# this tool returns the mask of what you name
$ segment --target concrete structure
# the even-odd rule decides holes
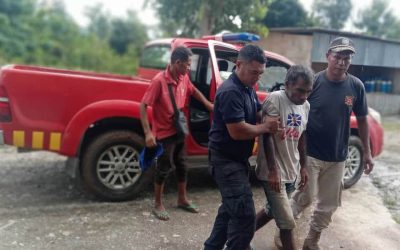
[[[260,41],[259,45],[266,49],[286,56],[297,64],[302,64],[310,66],[316,72],[326,68],[326,52],[330,41],[339,36],[344,36],[353,40],[355,44],[357,52],[353,59],[349,72],[358,77],[366,84],[373,84],[368,86],[368,95],[369,105],[380,112],[384,115],[400,114],[400,41],[390,40],[346,32],[314,28],[271,28],[268,36]],[[386,84],[391,84],[391,91],[385,88]]]

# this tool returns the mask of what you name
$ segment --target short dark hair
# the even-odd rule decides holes
[[[246,62],[256,61],[262,64],[265,64],[267,60],[265,56],[264,51],[258,46],[251,44],[249,44],[240,49],[238,59],[239,60]]]
[[[313,84],[314,80],[314,73],[309,67],[302,65],[294,65],[290,67],[286,75],[285,82],[285,83],[290,84],[294,84],[299,78],[303,79],[306,84]]]
[[[183,46],[178,46],[172,51],[171,58],[171,63],[174,63],[178,60],[184,61],[188,61],[191,56],[193,55],[190,49],[187,48]]]

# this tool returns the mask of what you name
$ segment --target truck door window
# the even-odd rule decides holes
[[[233,71],[235,66],[235,62],[230,59],[222,58],[217,58],[219,73],[220,76],[223,81],[229,78]],[[212,76],[211,60],[209,60],[207,74],[207,85],[210,85]]]
[[[230,74],[231,75],[234,70],[236,64],[235,64],[237,56],[237,51],[233,51],[222,47],[216,46],[215,49],[217,59],[218,73],[223,81],[229,78]],[[211,67],[211,61],[210,59],[209,65],[209,69],[210,79],[212,74]]]
[[[190,73],[190,79],[194,86],[207,98],[209,97],[210,88],[209,71],[208,67],[209,63],[209,51],[205,48],[191,48],[192,54],[193,52]],[[208,133],[210,126],[210,118],[209,113],[202,103],[198,101],[194,98],[190,96],[189,109],[189,124],[191,132],[191,135],[196,142],[200,145],[207,146],[208,140]]]
[[[284,83],[287,71],[289,66],[278,61],[274,60],[272,60],[268,58],[268,60],[265,71],[261,77],[259,83],[259,90],[267,92],[268,91],[277,83]]]
[[[192,83],[196,82],[197,75],[198,71],[200,55],[198,54],[193,54],[191,58],[190,75],[190,79]]]
[[[170,46],[164,45],[153,45],[155,46],[150,46],[144,49],[141,60],[140,66],[146,68],[159,69],[164,70],[168,64],[170,60],[171,53],[171,49]]]
[[[234,70],[235,65],[236,65],[234,61],[223,59],[218,59],[218,66],[220,77],[221,75],[222,80],[224,80],[228,79],[230,75],[231,75]]]
[[[192,61],[190,71],[190,79],[193,84],[202,92],[204,96],[208,98],[209,94],[209,85],[207,79],[207,66],[209,58],[207,49],[201,48],[191,48],[192,53],[193,53],[192,57]]]

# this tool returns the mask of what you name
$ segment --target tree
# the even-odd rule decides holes
[[[315,0],[312,7],[314,14],[315,18],[319,19],[319,24],[323,27],[338,30],[342,29],[348,19],[351,12],[352,6],[351,0]]]
[[[126,53],[132,46],[136,48],[138,55],[142,47],[148,39],[146,26],[140,22],[135,11],[129,10],[128,9],[126,18],[117,17],[113,17],[103,10],[102,5],[96,5],[86,9],[86,15],[90,21],[87,29],[88,29],[89,34],[95,35],[98,39],[107,41],[110,47],[117,53],[121,55]]]
[[[34,0],[22,0],[18,1],[10,0],[0,0],[0,47],[2,51],[2,57],[6,58],[15,57],[22,57],[27,51],[27,45],[26,41],[29,41],[32,34],[29,27],[29,21],[34,13]]]
[[[123,54],[127,52],[130,45],[134,45],[137,49],[139,54],[141,48],[148,39],[147,35],[146,28],[139,20],[135,11],[127,11],[128,16],[127,19],[117,18],[112,19],[111,24],[111,35],[109,39],[109,43],[111,48],[119,54]]]
[[[167,0],[151,0],[150,2],[155,8],[159,16],[161,28],[167,36],[180,36],[196,37],[204,35],[214,34],[225,30],[236,31],[243,30],[251,32],[256,32],[262,34],[266,34],[267,28],[262,24],[262,20],[265,16],[267,8],[267,0],[199,0],[195,1]]]
[[[90,21],[87,28],[90,34],[94,34],[95,35],[99,38],[104,40],[108,40],[110,38],[111,34],[111,20],[110,15],[109,13],[104,11],[103,9],[103,5],[102,4],[98,4],[90,7],[87,7],[85,11],[85,15],[87,16]]]
[[[307,17],[307,13],[304,8],[299,2],[298,0],[274,0],[268,7],[268,11],[266,16],[263,21],[267,27],[305,27],[311,24]]]
[[[67,65],[69,64],[69,56],[74,45],[78,44],[79,39],[82,37],[81,32],[79,27],[67,13],[64,5],[62,1],[56,0],[58,1],[47,2],[39,7],[36,11],[29,24],[32,35],[29,41],[29,52],[24,57],[24,62],[27,63],[58,66]]]
[[[67,13],[63,0],[0,0],[0,65],[8,63],[18,63],[93,71],[128,74],[134,74],[138,65],[140,49],[147,40],[147,36],[145,26],[139,22],[134,13],[130,13],[126,19],[109,17],[102,12],[92,16],[99,22],[88,32],[78,25]],[[105,20],[108,27],[105,33],[101,33],[102,25],[97,25]],[[116,38],[111,39],[112,35]]]
[[[354,22],[355,26],[363,31],[367,34],[386,38],[400,38],[400,22],[395,16],[392,11],[389,7],[387,0],[373,0],[370,6],[362,10],[358,14],[358,20]]]

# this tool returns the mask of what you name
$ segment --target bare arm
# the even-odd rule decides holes
[[[262,111],[260,111],[256,113],[256,119],[258,123],[260,123],[262,118]]]
[[[364,172],[365,174],[369,174],[373,169],[374,163],[373,164],[371,153],[369,141],[369,133],[367,117],[365,116],[363,117],[356,117],[358,126],[359,134],[360,138],[362,142],[364,151],[363,154],[363,160]]]
[[[230,123],[226,125],[230,136],[235,140],[247,140],[252,139],[262,134],[267,133],[275,133],[278,131],[279,121],[279,117],[267,117],[263,123],[255,125],[249,124],[244,121],[243,121],[236,123]]]
[[[306,185],[308,181],[308,174],[306,168],[307,164],[306,145],[305,133],[303,132],[299,139],[298,147],[300,160],[300,174],[301,180],[299,185],[299,189],[302,190],[303,190]]]
[[[146,147],[154,147],[156,146],[156,142],[155,138],[152,133],[150,127],[147,114],[147,106],[146,104],[142,102],[140,105],[140,114],[142,127],[144,132],[145,138]]]
[[[213,110],[214,105],[196,88],[194,88],[194,90],[193,97],[197,100],[201,102],[206,107],[209,112],[212,112]]]
[[[263,137],[263,141],[264,155],[265,153],[268,169],[268,185],[276,192],[280,192],[281,182],[280,173],[279,169],[276,164],[275,155],[275,149],[273,141],[273,137],[271,133],[266,133],[262,135]]]

